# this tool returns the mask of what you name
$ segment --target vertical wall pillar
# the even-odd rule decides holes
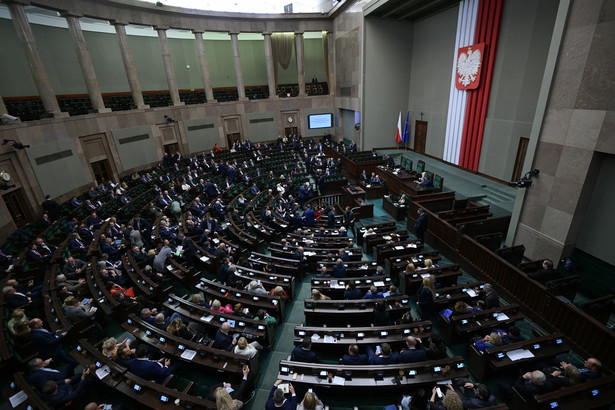
[[[206,98],[207,102],[216,102],[216,100],[214,99],[212,86],[210,73],[207,59],[203,42],[203,31],[193,30],[195,37],[196,44],[200,65]]]
[[[296,46],[296,58],[298,75],[299,97],[306,97],[305,85],[304,62],[304,51],[303,32],[295,32]]]
[[[28,21],[26,15],[23,4],[13,2],[9,2],[7,5],[18,37],[21,43],[30,67],[33,78],[40,95],[45,110],[55,117],[67,117],[69,113],[62,113],[57,100],[47,73],[43,64],[35,39]]]
[[[328,44],[329,55],[328,64],[328,83],[329,95],[335,95],[335,89],[336,85],[335,78],[335,60],[336,58],[334,33],[330,31],[327,38]]]
[[[161,47],[161,50],[170,94],[173,106],[180,106],[185,104],[180,101],[178,88],[175,74],[171,57],[166,33],[167,27],[161,27],[159,26],[154,28],[157,32]]]
[[[2,96],[0,96],[0,114],[8,113],[6,106],[2,98]]]
[[[128,24],[124,22],[114,21],[113,24],[115,28],[126,73],[134,104],[136,105],[138,109],[146,109],[150,106],[145,104],[142,93],[136,70],[133,57],[129,46],[125,26]]]
[[[231,38],[232,42],[232,48],[234,61],[234,65],[238,95],[240,101],[247,99],[245,95],[245,90],[242,71],[241,64],[239,49],[238,44],[238,33],[230,33]]]
[[[111,109],[105,107],[101,92],[97,80],[94,68],[80,24],[79,17],[73,13],[66,12],[61,14],[66,19],[76,52],[82,74],[84,78],[89,97],[95,112],[100,113],[111,112]]]
[[[274,70],[274,65],[272,47],[271,32],[263,32],[264,39],[265,53],[267,72],[268,83],[269,93],[269,98],[278,98],[276,91],[275,75]]]

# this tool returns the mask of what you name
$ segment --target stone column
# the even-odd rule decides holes
[[[334,32],[328,32],[328,39],[327,37],[329,54],[328,63],[328,83],[329,95],[335,95],[335,89],[336,85],[335,78],[335,63],[336,57]]]
[[[204,88],[207,102],[218,102],[214,99],[212,86],[210,73],[208,63],[203,42],[203,31],[193,30],[195,37],[196,45],[200,64],[202,79],[203,77]]]
[[[231,38],[232,42],[232,48],[234,60],[234,65],[238,95],[240,101],[247,100],[245,93],[241,63],[238,45],[238,33],[230,33]]]
[[[277,63],[273,61],[272,51],[271,32],[264,32],[263,35],[264,37],[265,53],[267,72],[269,95],[270,98],[278,98],[276,91],[275,75],[274,70],[274,64]]]
[[[125,27],[128,23],[127,22],[113,21],[112,24],[114,25],[119,44],[124,66],[132,96],[134,104],[136,105],[138,109],[146,109],[150,107],[144,103],[142,92],[138,78],[132,54],[129,46]]]
[[[299,97],[306,97],[305,85],[304,62],[304,53],[303,32],[295,32],[296,44],[296,56],[298,75]]]
[[[23,4],[12,2],[7,3],[7,5],[18,37],[24,50],[35,83],[40,95],[45,110],[55,117],[67,117],[69,113],[61,112],[57,99],[39,53],[38,48],[26,15]]]
[[[176,78],[170,53],[169,49],[168,40],[166,34],[167,27],[158,26],[154,28],[158,33],[158,37],[160,42],[162,55],[170,94],[173,106],[180,106],[185,104],[180,100]]]
[[[73,13],[63,12],[62,15],[66,19],[73,42],[84,80],[88,91],[89,97],[95,112],[100,113],[111,112],[111,109],[105,107],[89,52],[87,46],[79,21],[79,16]]]

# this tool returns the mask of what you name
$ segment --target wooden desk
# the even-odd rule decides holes
[[[447,345],[451,343],[454,339],[466,339],[472,335],[479,335],[483,336],[490,328],[513,324],[517,321],[526,318],[519,310],[519,306],[515,304],[511,305],[489,309],[477,312],[459,315],[454,315],[447,319],[442,315],[440,315],[440,334]],[[498,318],[494,316],[503,313],[508,317],[504,319]]]
[[[386,309],[389,313],[392,320],[397,320],[406,312],[410,309],[410,302],[407,295],[376,299],[342,300],[320,300],[306,299],[304,302],[304,312],[306,319],[306,323],[315,326],[320,325],[335,326],[362,325],[373,322],[373,310],[376,302],[385,303]]]
[[[354,393],[360,388],[364,394],[380,394],[383,388],[389,391],[407,391],[410,386],[424,385],[428,384],[432,385],[441,380],[449,380],[464,377],[468,377],[470,373],[463,363],[464,358],[460,356],[424,362],[376,366],[356,366],[317,364],[296,362],[282,359],[279,364],[280,372],[277,378],[290,382],[294,385],[316,386],[320,388],[326,388],[341,392],[347,392],[350,388]],[[340,384],[329,382],[327,378],[328,374],[339,377]],[[447,365],[449,369],[444,375],[441,370],[446,369]],[[293,380],[294,372],[299,375]],[[439,368],[439,372],[433,371]]]
[[[400,206],[392,200],[391,196],[386,196],[386,194],[383,198],[383,210],[386,212],[397,221],[404,221],[408,212],[408,207],[404,205],[405,206]]]
[[[403,185],[408,182],[412,182],[414,180],[414,176],[407,172],[401,169],[392,170],[383,166],[379,166],[375,172],[384,180],[388,191],[398,195],[402,192]]]
[[[435,192],[435,188],[426,186],[422,186],[418,183],[413,181],[407,181],[400,185],[400,191],[412,198],[423,195],[431,194]]]
[[[408,240],[409,236],[409,232],[405,229],[399,230],[384,232],[379,232],[374,235],[367,235],[363,240],[363,251],[366,253],[373,253],[373,248],[384,244],[388,241],[391,241],[394,236],[396,240],[404,241]]]
[[[412,336],[420,338],[426,338],[432,336],[432,321],[425,321],[409,324],[373,327],[311,327],[298,325],[294,329],[294,341],[295,345],[300,344],[305,337],[312,337],[315,333],[320,337],[317,339],[312,339],[312,350],[325,350],[329,352],[332,350],[346,354],[349,345],[357,344],[361,347],[368,345],[375,345],[383,343],[388,343],[397,350],[406,347],[405,342],[408,336]],[[334,342],[327,338],[329,337],[335,338]]]
[[[376,260],[380,263],[384,263],[385,259],[390,258],[395,258],[399,255],[403,255],[409,253],[409,252],[416,253],[420,252],[424,246],[421,242],[415,239],[416,240],[410,240],[395,242],[389,244],[379,245],[374,247],[373,255]]]
[[[383,197],[386,193],[387,189],[385,185],[379,185],[375,186],[370,184],[364,184],[363,182],[359,182],[359,187],[365,191],[366,195],[366,199],[370,200],[373,199],[379,199]]]
[[[348,283],[354,282],[357,288],[363,293],[367,292],[373,284],[375,286],[381,291],[388,290],[389,286],[393,284],[391,279],[388,275],[374,276],[366,278],[329,279],[312,278],[312,290],[317,289],[327,296],[331,297],[332,300],[344,300],[343,294]],[[333,286],[332,287],[332,283],[337,285]]]

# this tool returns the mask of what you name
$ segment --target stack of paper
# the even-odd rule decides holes
[[[524,349],[517,349],[515,350],[509,351],[506,353],[509,358],[513,361],[521,360],[524,359],[529,358],[533,358],[534,356],[532,352],[528,350]]]
[[[192,350],[187,349],[182,352],[181,357],[182,358],[187,360],[191,360],[196,356],[197,352],[193,350]]]

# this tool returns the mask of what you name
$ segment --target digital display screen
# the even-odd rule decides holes
[[[308,115],[308,128],[312,129],[333,128],[333,115],[329,113],[324,113],[322,114],[316,114]]]

